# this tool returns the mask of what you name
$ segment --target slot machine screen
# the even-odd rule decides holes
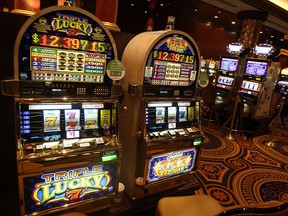
[[[220,67],[219,69],[221,70],[233,72],[236,72],[238,68],[238,57],[226,57],[222,56],[220,60]]]
[[[87,139],[94,138],[98,136],[104,136],[103,131],[108,130],[112,135],[116,130],[116,122],[115,105],[112,103],[90,103],[72,102],[74,103],[51,104],[47,103],[31,104],[20,104],[20,133],[22,140],[26,143],[39,143],[65,140],[64,146],[66,143],[68,147],[71,143],[67,140],[72,139]]]
[[[244,72],[245,75],[249,75],[256,76],[265,77],[267,73],[268,69],[268,62],[269,61],[265,60],[247,59]]]
[[[199,66],[197,62],[197,53],[195,52],[196,48],[190,43],[188,39],[181,35],[182,36],[172,35],[174,36],[169,35],[168,37],[164,37],[158,44],[156,44],[149,55],[145,68],[144,80],[144,84],[154,85],[177,86],[191,86],[195,82]]]
[[[19,80],[26,80],[52,82],[75,82],[98,83],[113,83],[106,73],[106,69],[109,62],[115,58],[113,50],[113,46],[108,34],[99,23],[87,16],[76,11],[64,10],[62,11],[53,11],[46,14],[30,24],[23,36],[19,46]]]
[[[234,83],[234,78],[232,77],[223,76],[219,75],[217,81],[216,87],[227,89],[229,90],[232,89],[233,81]]]
[[[199,109],[199,104],[196,102],[178,102],[172,101],[174,102],[148,102],[146,105],[146,126],[147,132],[159,131],[163,130],[180,128],[187,127],[191,126],[191,124],[196,123],[198,119],[197,109]]]

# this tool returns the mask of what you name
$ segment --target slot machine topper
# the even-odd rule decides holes
[[[126,74],[123,86],[125,94],[123,104],[129,109],[120,120],[120,138],[123,148],[123,157],[120,182],[124,182],[126,192],[131,199],[137,199],[170,189],[179,187],[186,183],[188,188],[194,185],[193,173],[197,168],[197,161],[200,147],[203,141],[203,136],[201,131],[199,101],[195,96],[196,89],[200,67],[200,58],[197,46],[191,37],[186,33],[175,30],[147,32],[136,35],[128,44],[123,52],[122,61],[126,70]]]
[[[279,74],[280,70],[280,62],[274,62],[266,58],[274,53],[274,46],[265,43],[254,46],[254,52],[259,58],[246,58],[245,63],[243,76],[243,80],[240,89],[241,95],[243,99],[244,105],[244,110],[245,116],[256,118],[264,118],[270,116],[271,114],[270,106],[273,92],[275,89],[277,78]]]
[[[242,68],[243,60],[241,56],[241,55],[247,48],[242,44],[238,42],[234,43],[232,43],[227,46],[227,51],[231,54],[229,55],[222,55],[220,58],[220,63],[218,71],[216,76],[215,83],[216,99],[216,103],[225,103],[226,98],[228,93],[231,92],[236,92],[238,89],[238,81],[240,76],[241,78],[242,74]]]
[[[15,43],[14,52],[14,79],[1,81],[3,94],[15,97],[16,134],[18,177],[21,215],[34,215],[65,211],[88,205],[94,202],[94,210],[108,206],[111,198],[117,192],[120,170],[121,148],[118,138],[118,101],[121,94],[122,86],[118,81],[124,77],[123,65],[117,58],[117,50],[112,36],[101,21],[91,13],[77,7],[61,6],[53,6],[42,10],[27,20],[20,30]]]

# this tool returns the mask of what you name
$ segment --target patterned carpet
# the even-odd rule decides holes
[[[215,198],[223,207],[242,206],[246,206],[250,204],[257,204],[267,202],[273,200],[284,202],[288,202],[288,131],[283,129],[276,129],[272,140],[276,143],[276,147],[270,147],[264,144],[271,139],[269,135],[262,135],[249,140],[241,139],[237,139],[233,141],[226,140],[221,133],[216,130],[204,126],[203,130],[205,134],[204,144],[202,149],[198,166],[199,166],[196,176],[202,186],[200,190],[196,191],[196,194],[208,194]]]

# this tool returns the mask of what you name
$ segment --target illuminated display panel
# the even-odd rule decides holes
[[[285,75],[288,76],[288,68],[285,68],[281,70],[281,75]]]
[[[220,68],[218,69],[232,72],[236,72],[238,68],[238,57],[221,57],[220,62]]]
[[[243,80],[240,90],[241,94],[242,93],[256,97],[260,94],[259,93],[262,89],[263,84],[258,82],[249,81]]]
[[[232,87],[234,81],[234,77],[230,77],[224,76],[219,75],[217,81],[216,86],[220,88],[229,89],[229,90],[233,88]]]
[[[260,91],[262,87],[262,83],[255,82],[243,80],[241,88],[244,89],[250,90],[253,91],[260,92]]]
[[[197,65],[197,57],[195,51],[195,47],[193,47],[193,43],[188,40],[189,39],[181,35],[169,35],[160,40],[153,48],[147,60],[145,69],[144,78],[144,84],[154,85],[177,86],[191,86],[195,82],[199,65]]]
[[[288,81],[279,81],[278,84],[279,85],[283,86],[288,87]]]
[[[36,212],[38,213],[49,209],[62,207],[68,204],[72,204],[76,202],[103,197],[113,193],[116,191],[116,179],[118,167],[118,162],[110,162],[108,163],[96,163],[83,167],[73,167],[69,169],[61,170],[52,170],[47,173],[23,178],[24,198],[25,215],[31,215]]]
[[[182,174],[191,172],[195,167],[197,155],[197,151],[194,147],[190,149],[186,149],[177,151],[169,152],[162,154],[152,156],[148,161],[148,173],[146,181],[149,183],[157,182],[157,181],[173,177],[174,176]]]
[[[268,70],[268,61],[252,59],[248,59],[245,66],[244,74],[247,75],[251,75],[265,77]]]
[[[104,131],[108,130],[111,135],[116,134],[116,120],[115,103],[74,103],[56,104],[20,104],[20,133],[23,140],[25,140],[25,144],[34,143],[38,143],[56,141],[60,141],[64,139],[69,139],[80,138],[78,139],[93,138],[103,135]]]
[[[40,17],[31,24],[25,32],[20,43],[19,50],[19,80],[45,81],[54,82],[75,82],[98,83],[112,83],[112,80],[107,76],[106,71],[107,64],[115,58],[112,44],[106,31],[102,26],[93,19],[76,11],[64,10],[62,11],[51,11]]]
[[[147,103],[146,108],[146,128],[147,132],[160,131],[170,129],[174,129],[186,127],[191,127],[193,124],[196,125],[199,117],[199,102],[187,102],[151,102]]]

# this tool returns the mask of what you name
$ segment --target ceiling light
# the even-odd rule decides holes
[[[197,10],[199,9],[194,9],[195,12],[199,11]]]
[[[216,19],[219,17],[216,15],[213,17]]]
[[[233,25],[237,23],[234,21],[232,21],[231,24],[233,24]]]
[[[161,8],[163,6],[165,5],[162,3],[160,3]]]

